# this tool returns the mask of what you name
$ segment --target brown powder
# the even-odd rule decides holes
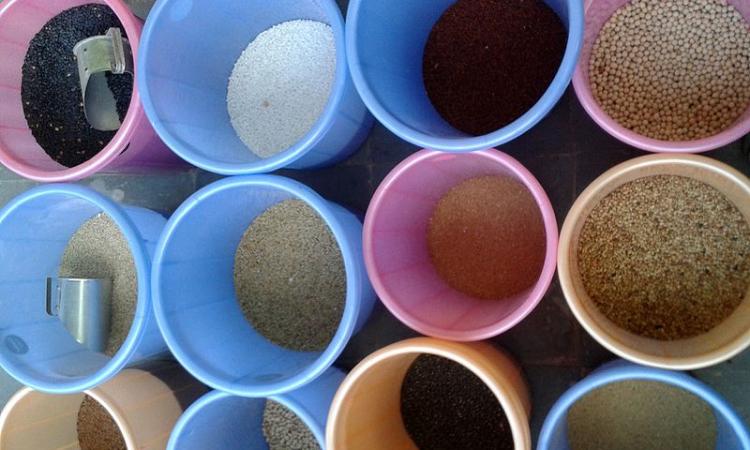
[[[619,326],[636,334],[660,340],[682,339],[702,334],[712,329],[729,316],[740,304],[750,288],[750,227],[740,211],[715,188],[693,179],[679,176],[650,176],[625,184],[606,196],[592,211],[582,228],[578,251],[578,263],[585,289],[601,312]]]
[[[428,238],[429,253],[436,270],[448,285],[465,294],[482,299],[503,299],[522,292],[535,284],[542,269],[545,257],[546,235],[540,210],[531,192],[521,183],[514,178],[503,176],[482,176],[467,180],[454,187],[438,201],[429,223]]]
[[[104,407],[97,400],[87,395],[83,399],[78,413],[77,424],[77,430],[79,443],[81,450],[128,450],[121,432],[114,420]]]

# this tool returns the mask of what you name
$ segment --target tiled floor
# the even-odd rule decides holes
[[[518,159],[537,176],[553,203],[560,225],[576,196],[601,173],[616,164],[645,153],[630,148],[601,131],[587,116],[570,90],[563,98],[551,114],[534,129],[501,149]],[[519,325],[493,341],[511,352],[521,363],[532,388],[533,400],[532,430],[536,437],[548,409],[565,390],[590,371],[613,357],[587,335],[571,316],[556,280],[539,307]],[[282,171],[278,173],[307,183],[325,197],[364,215],[370,197],[379,183],[398,162],[416,150],[377,124],[367,141],[356,155],[334,167],[312,172]],[[118,175],[100,175],[82,183],[121,201],[155,209],[167,215],[196,189],[219,177],[192,169],[184,172],[134,176]],[[339,368],[350,369],[366,355],[383,346],[416,334],[399,323],[379,303],[368,324],[352,341],[338,361]],[[729,361],[693,374],[720,390],[750,423],[750,350]],[[730,164],[750,176],[750,159],[741,141],[706,155]],[[0,169],[0,204],[34,185]],[[0,375],[0,406],[4,403],[7,393],[16,388]]]

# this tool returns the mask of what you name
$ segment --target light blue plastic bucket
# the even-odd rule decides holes
[[[368,134],[373,120],[356,92],[348,70],[344,39],[344,22],[335,0],[159,0],[151,11],[140,43],[138,86],[147,115],[162,140],[176,153],[191,164],[212,172],[228,175],[265,173],[284,167],[299,169],[317,167],[335,163],[357,150]],[[253,154],[242,142],[231,125],[226,100],[228,81],[236,60],[258,34],[279,23],[298,19],[307,19],[328,23],[333,29],[337,51],[335,78],[330,98],[321,116],[310,131],[292,147],[270,158],[262,159]]]
[[[353,333],[363,325],[372,310],[375,295],[366,274],[362,252],[362,225],[354,215],[340,206],[325,200],[309,188],[295,181],[281,177],[267,175],[228,178],[206,186],[185,201],[169,220],[156,252],[152,282],[156,317],[166,341],[176,358],[198,379],[213,388],[241,396],[262,397],[290,391],[310,382],[326,370],[343,350]],[[245,231],[257,216],[276,203],[292,198],[304,201],[318,213],[329,226],[342,253],[346,274],[346,294],[345,307],[338,329],[328,347],[323,352],[297,352],[275,345],[253,329],[242,313],[235,296],[233,269],[236,249]]]
[[[122,369],[167,350],[152,314],[150,290],[151,256],[166,221],[161,215],[146,209],[120,205],[89,189],[80,186],[53,184],[32,189],[10,201],[0,212],[0,322],[0,366],[18,381],[35,389],[51,393],[73,393],[92,388],[110,379]],[[46,313],[46,277],[57,277],[60,261],[70,238],[84,222],[103,211],[118,225],[128,243],[135,263],[137,278],[137,304],[130,332],[119,350],[112,358],[90,350],[75,341],[59,319]]]
[[[239,397],[218,391],[213,391],[203,396],[186,411],[175,426],[168,445],[168,450],[196,450],[215,449],[230,450],[267,449],[268,445],[263,435],[262,424],[266,398],[253,398]],[[331,368],[313,382],[297,390],[284,394],[269,397],[269,399],[278,402],[296,414],[312,432],[321,448],[326,448],[324,438],[329,407],[336,392],[345,375],[337,369]]]
[[[704,400],[713,410],[716,419],[718,435],[715,450],[750,450],[750,434],[738,415],[718,393],[705,384],[683,373],[645,367],[619,360],[604,365],[568,390],[553,406],[545,420],[539,437],[538,450],[569,450],[567,431],[567,414],[573,404],[590,392],[605,385],[616,382],[637,380],[662,382],[685,390]]]
[[[423,51],[431,29],[443,13],[455,0],[404,1],[400,0],[351,0],[347,17],[347,52],[354,82],[365,103],[378,120],[399,137],[417,146],[443,151],[464,152],[497,147],[516,138],[531,128],[549,113],[567,88],[576,65],[582,42],[583,30],[583,2],[579,0],[544,0],[558,14],[568,31],[567,47],[559,69],[551,84],[538,102],[521,117],[504,127],[489,134],[475,137],[456,130],[443,119],[432,105],[425,91],[422,72]],[[532,59],[538,55],[527,55]]]

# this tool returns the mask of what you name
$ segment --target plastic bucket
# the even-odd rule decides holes
[[[134,86],[129,109],[122,125],[109,143],[94,157],[80,165],[70,168],[61,165],[48,156],[35,140],[24,116],[21,97],[22,66],[30,41],[48,21],[65,10],[81,5],[94,3],[106,5],[113,10],[122,24],[131,46],[134,58],[138,56],[141,23],[121,0],[6,0],[0,6],[0,67],[0,163],[21,176],[31,179],[45,182],[78,180],[102,170],[132,171],[137,169],[174,167],[180,163],[157,136],[144,114],[140,101],[138,89]],[[136,77],[140,69],[136,63]]]
[[[750,434],[740,418],[727,402],[715,391],[705,384],[685,374],[640,366],[622,361],[614,361],[601,367],[568,390],[554,405],[545,419],[538,441],[538,450],[569,450],[567,431],[567,412],[580,399],[592,391],[612,383],[626,381],[652,381],[664,383],[685,390],[702,399],[712,408],[716,419],[718,435],[715,450],[745,450],[750,448]]]
[[[463,154],[447,154],[423,149],[409,157],[391,171],[374,194],[366,215],[364,227],[364,252],[368,273],[379,298],[394,315],[407,325],[423,334],[451,340],[470,341],[485,339],[504,332],[519,322],[533,310],[547,291],[555,272],[558,232],[554,212],[546,193],[531,173],[512,157],[495,150],[488,150]],[[534,196],[543,218],[546,235],[546,258],[537,282],[533,287],[513,297],[497,301],[477,299],[450,288],[438,275],[431,262],[427,246],[427,226],[436,204],[445,193],[464,180],[485,175],[498,175],[511,176],[525,185]]]
[[[609,350],[623,358],[642,364],[670,369],[690,370],[717,364],[734,356],[750,346],[750,291],[732,315],[709,332],[691,338],[668,341],[647,338],[634,334],[619,327],[600,312],[585,290],[578,266],[578,238],[589,214],[605,196],[622,185],[638,178],[657,175],[675,175],[693,178],[720,190],[742,213],[750,222],[750,180],[741,173],[727,165],[711,159],[695,155],[650,155],[633,159],[614,167],[599,177],[583,191],[570,210],[562,228],[558,256],[558,273],[562,289],[569,306],[577,319],[593,338]]]
[[[326,432],[326,438],[329,450],[386,450],[417,449],[408,435],[402,422],[400,410],[401,387],[405,373],[419,354],[432,354],[453,360],[468,368],[484,382],[498,398],[510,425],[516,450],[531,450],[531,435],[528,422],[531,406],[528,389],[517,364],[499,350],[486,343],[459,343],[427,338],[413,338],[390,345],[368,356],[351,371],[337,392],[330,410]]]
[[[52,395],[25,388],[16,393],[0,414],[0,448],[17,450],[68,449],[78,448],[77,417],[85,393],[94,398],[108,411],[120,429],[128,450],[158,450],[166,447],[170,432],[182,413],[205,389],[175,364],[163,365],[150,369],[127,369],[111,380],[98,387],[76,394]]]
[[[579,61],[573,77],[573,85],[579,100],[592,119],[609,134],[627,144],[640,149],[653,152],[667,152],[690,153],[709,151],[728,144],[741,138],[750,131],[750,105],[740,118],[729,128],[715,135],[701,139],[689,141],[667,141],[650,138],[634,132],[624,127],[610,117],[600,106],[594,98],[589,85],[589,75],[588,70],[591,53],[594,44],[602,27],[618,9],[630,2],[630,0],[585,0],[585,27],[583,45]],[[740,0],[727,0],[728,4],[734,6],[746,20],[750,22],[750,4]]]
[[[205,395],[187,410],[176,425],[169,442],[168,450],[202,450],[214,448],[225,450],[238,450],[267,448],[267,444],[262,431],[263,414],[267,399],[239,397],[218,391],[214,391]],[[297,390],[284,394],[272,396],[268,399],[279,403],[296,414],[307,426],[316,438],[321,449],[326,449],[324,437],[327,417],[332,398],[344,377],[342,372],[331,368],[313,382]]]
[[[110,379],[125,367],[166,351],[167,347],[162,339],[152,313],[150,291],[151,254],[166,221],[161,215],[147,209],[119,205],[91,190],[79,186],[53,184],[32,189],[12,200],[0,212],[0,311],[0,365],[17,380],[38,390],[57,394],[78,392],[92,388]],[[45,307],[46,277],[57,277],[61,258],[70,238],[84,222],[103,211],[116,223],[128,242],[135,264],[137,279],[137,304],[129,334],[117,353],[111,358],[101,353],[91,351],[76,341],[58,318],[48,315]]]
[[[453,128],[439,115],[426,94],[422,76],[423,51],[431,29],[443,13],[455,0],[410,1],[392,0],[368,1],[364,0],[351,0],[347,16],[347,52],[354,82],[365,103],[378,120],[396,135],[417,146],[444,151],[461,152],[480,150],[495,147],[514,139],[530,129],[549,113],[567,88],[577,61],[583,34],[583,9],[580,0],[548,0],[544,1],[559,15],[568,32],[568,42],[559,70],[545,93],[529,111],[503,128],[482,136],[470,136]]]
[[[334,0],[230,0],[214,1],[172,0],[158,2],[151,11],[144,33],[140,64],[142,70],[138,81],[146,113],[162,139],[183,159],[205,170],[226,175],[265,173],[284,167],[299,169],[317,167],[334,163],[345,158],[359,148],[369,132],[373,121],[358,95],[350,78],[344,46],[344,21]],[[292,147],[264,160],[252,153],[242,142],[231,125],[226,102],[228,80],[238,57],[258,34],[279,23],[299,19],[314,20],[329,24],[333,28],[336,48],[336,70],[334,82],[328,103],[312,129]]]
[[[156,316],[165,339],[176,358],[197,378],[211,387],[240,396],[263,397],[290,391],[310,382],[325,371],[339,355],[354,332],[362,326],[371,312],[375,297],[366,275],[361,248],[361,224],[355,216],[341,207],[325,200],[309,188],[297,182],[279,176],[246,176],[225,179],[207,186],[194,194],[176,211],[168,223],[157,248],[152,281]],[[346,299],[342,318],[335,335],[324,352],[297,352],[277,346],[258,333],[244,317],[236,300],[233,277],[234,255],[242,236],[250,224],[269,207],[287,199],[297,199],[303,201],[317,212],[328,225],[342,253],[346,274]]]

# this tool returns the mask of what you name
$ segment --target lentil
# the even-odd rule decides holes
[[[531,192],[520,182],[513,178],[505,176],[483,176],[467,180],[455,186],[439,200],[429,221],[427,242],[431,259],[438,274],[449,286],[472,297],[484,299],[504,299],[524,291],[536,283],[545,260],[546,234],[540,210]]]
[[[724,320],[737,308],[750,289],[750,227],[740,211],[715,188],[691,178],[668,175],[641,178],[621,186],[601,200],[586,219],[579,238],[578,263],[585,290],[602,313],[617,325],[636,334],[659,340],[683,339],[707,332]]]
[[[736,9],[722,0],[633,0],[614,13],[601,30],[592,50],[589,65],[590,86],[595,99],[608,115],[623,126],[639,134],[656,139],[678,141],[698,139],[715,135],[732,125],[746,110],[750,101],[750,31],[747,23]]]

